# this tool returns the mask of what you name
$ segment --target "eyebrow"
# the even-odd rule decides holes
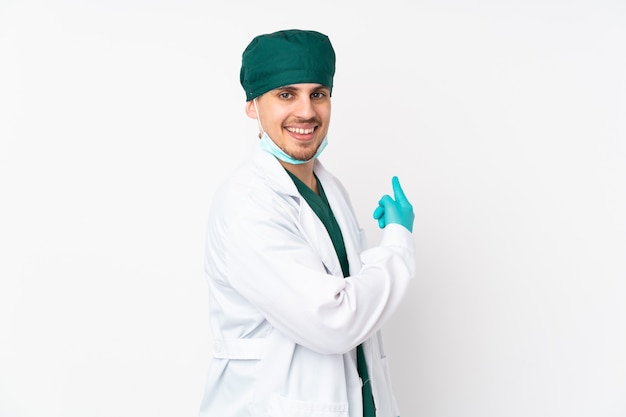
[[[296,87],[293,85],[287,85],[289,86],[284,86],[276,88],[276,90],[289,92],[293,92],[302,91],[300,88]],[[313,88],[311,92],[319,91],[320,90],[324,90],[329,91],[330,89],[329,88],[325,86],[320,84],[320,85],[314,88]]]

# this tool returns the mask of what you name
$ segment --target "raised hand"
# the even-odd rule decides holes
[[[388,195],[384,195],[380,200],[372,216],[378,221],[379,228],[383,228],[388,224],[393,223],[400,224],[412,232],[414,217],[413,207],[406,197],[402,188],[396,175],[392,179],[392,186],[394,194],[394,198]]]

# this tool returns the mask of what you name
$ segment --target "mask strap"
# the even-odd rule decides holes
[[[259,113],[256,101],[256,98],[254,98],[253,101],[254,108],[257,115],[257,122],[259,130],[260,130],[261,136],[265,133],[261,124],[260,117],[260,113]]]

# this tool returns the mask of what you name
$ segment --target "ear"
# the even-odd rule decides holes
[[[251,118],[254,119],[258,119],[258,118],[257,112],[253,100],[249,100],[251,101],[246,102],[245,109],[246,115]]]

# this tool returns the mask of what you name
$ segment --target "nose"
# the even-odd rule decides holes
[[[316,111],[314,105],[314,104],[309,96],[303,96],[298,99],[296,110],[295,108],[295,116],[299,118],[307,120],[312,118],[316,115]]]

